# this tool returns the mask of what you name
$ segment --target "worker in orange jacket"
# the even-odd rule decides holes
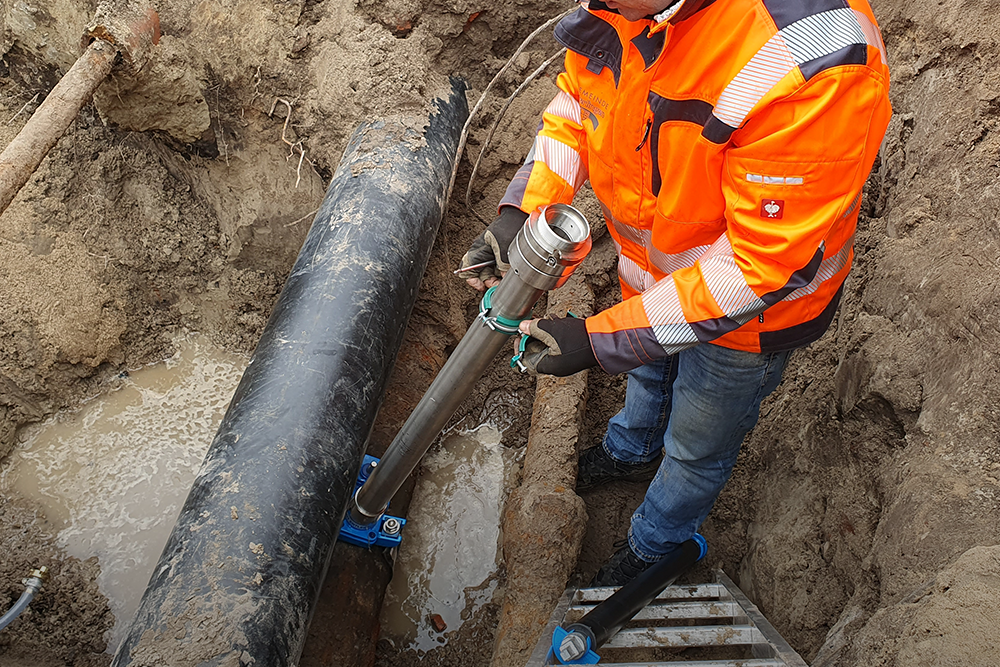
[[[625,406],[610,422],[602,445],[581,453],[578,490],[615,479],[653,479],[632,519],[627,541],[598,574],[593,585],[621,585],[693,536],[728,480],[742,441],[758,419],[761,400],[777,387],[790,352],[819,338],[832,321],[851,263],[861,195],[891,115],[885,49],[867,0],[591,0],[558,24],[554,35],[568,50],[557,96],[546,109],[533,146],[500,203],[499,214],[462,260],[465,267],[495,258],[497,266],[462,274],[478,290],[494,285],[508,266],[507,249],[529,212],[556,202],[569,203],[588,178],[602,208],[617,249],[622,302],[587,319],[561,318],[521,322],[521,330],[544,343],[547,352],[533,370],[564,376],[597,365],[610,373],[629,372]]]

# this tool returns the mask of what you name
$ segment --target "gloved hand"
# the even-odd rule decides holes
[[[597,365],[597,360],[591,346],[584,319],[571,317],[563,318],[522,321],[519,327],[521,332],[531,336],[534,340],[528,342],[520,361],[530,373],[560,376],[567,376]]]
[[[462,257],[461,268],[472,266],[495,259],[495,265],[459,273],[470,285],[480,291],[497,284],[504,273],[510,269],[508,249],[529,216],[515,206],[503,206],[497,218],[475,239],[467,253]]]

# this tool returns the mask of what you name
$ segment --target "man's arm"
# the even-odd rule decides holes
[[[499,283],[500,276],[509,269],[507,249],[531,212],[541,207],[554,203],[571,203],[576,192],[587,179],[585,143],[586,135],[582,123],[575,76],[571,75],[574,54],[569,53],[566,60],[567,71],[560,74],[556,81],[560,91],[544,111],[535,139],[524,164],[512,179],[498,207],[498,216],[474,242],[462,260],[461,268],[481,266],[458,274],[476,289],[482,291]]]
[[[545,110],[533,144],[523,165],[511,181],[499,206],[514,206],[529,214],[540,207],[555,203],[571,203],[576,192],[587,179],[586,147],[586,134],[582,124],[577,82],[573,70],[575,54],[567,53],[566,70],[557,77],[557,85],[560,91]]]

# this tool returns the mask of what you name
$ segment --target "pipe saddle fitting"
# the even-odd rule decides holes
[[[565,283],[590,251],[592,244],[589,224],[583,214],[568,204],[556,203],[542,208],[532,213],[510,246],[509,255],[512,270],[519,279],[534,288],[546,291],[559,287]]]

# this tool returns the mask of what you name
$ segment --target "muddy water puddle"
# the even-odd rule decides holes
[[[390,639],[396,647],[425,652],[446,644],[446,634],[458,629],[492,598],[497,585],[496,578],[500,522],[506,479],[513,467],[513,457],[501,443],[500,431],[489,425],[471,431],[453,432],[423,459],[408,513],[409,517],[381,614],[381,636]],[[446,626],[438,630],[435,621]]]
[[[109,599],[116,623],[109,641],[109,652],[117,646],[135,609],[248,360],[217,348],[201,336],[191,335],[176,339],[177,354],[165,361],[133,372],[118,389],[88,401],[76,411],[62,413],[21,433],[22,444],[11,454],[0,471],[0,489],[20,494],[40,504],[57,533],[58,543],[71,555],[81,559],[97,556],[102,570],[97,584]]]

